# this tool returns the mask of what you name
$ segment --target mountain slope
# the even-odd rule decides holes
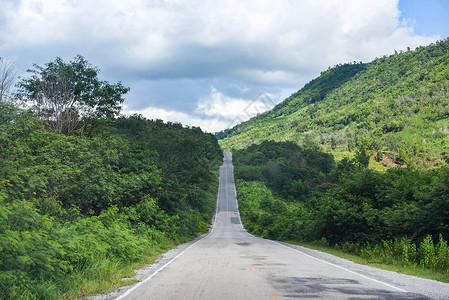
[[[411,157],[418,157],[423,160],[442,163],[449,148],[449,40],[444,40],[415,50],[380,58],[366,64],[359,63],[340,65],[326,71],[268,112],[257,116],[228,130],[218,133],[221,146],[226,149],[240,149],[265,140],[273,140],[278,141],[289,140],[300,143],[308,136],[313,138],[327,150],[341,152],[355,149],[363,137],[368,137],[371,151],[381,151],[396,158],[400,152],[402,161],[407,161]]]

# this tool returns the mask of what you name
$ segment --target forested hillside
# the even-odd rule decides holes
[[[337,153],[350,151],[354,152],[363,139],[370,154],[378,154],[379,162],[385,157],[384,164],[389,160],[402,165],[427,163],[440,166],[447,163],[449,144],[449,39],[424,47],[419,47],[415,50],[379,58],[370,63],[352,63],[337,66],[326,71],[271,110],[233,128],[217,134],[223,147],[227,149],[241,149],[264,140],[285,141],[289,140],[300,144],[306,136],[311,137],[327,151]]]
[[[98,81],[92,75],[92,90],[78,88],[87,79],[80,74],[95,74],[84,58],[78,57],[70,65],[58,60],[38,69],[34,76],[21,82],[28,101],[36,98],[39,106],[28,111],[0,102],[0,299],[48,299],[75,298],[104,291],[128,283],[121,278],[133,276],[132,268],[152,261],[163,251],[207,231],[215,208],[218,179],[218,167],[222,161],[222,153],[215,137],[196,128],[187,128],[179,124],[148,120],[140,116],[117,116],[121,94],[128,90],[119,84],[113,85]],[[47,95],[65,95],[50,107],[40,105],[49,99]],[[63,85],[65,93],[51,90]],[[52,115],[57,109],[57,105],[67,107]],[[55,78],[54,84],[42,85],[41,80],[48,83]],[[67,93],[67,86],[75,88]]]

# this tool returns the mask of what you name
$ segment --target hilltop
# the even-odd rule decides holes
[[[265,140],[282,141],[292,141],[300,145],[306,138],[314,140],[325,150],[341,156],[349,151],[353,151],[363,143],[373,156],[378,153],[377,157],[380,162],[383,158],[385,164],[395,162],[399,164],[425,163],[435,165],[446,164],[449,159],[445,156],[449,149],[449,39],[426,46],[379,58],[369,63],[347,63],[330,68],[272,109],[232,128],[216,134],[223,149],[242,149]]]

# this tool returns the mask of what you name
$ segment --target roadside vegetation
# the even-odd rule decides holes
[[[74,299],[107,291],[134,281],[121,279],[134,276],[133,268],[151,262],[164,251],[207,231],[214,211],[218,181],[218,167],[222,161],[222,153],[215,137],[196,128],[188,128],[176,123],[165,123],[160,120],[148,120],[138,115],[126,117],[119,115],[122,96],[129,90],[120,83],[112,84],[98,80],[98,69],[91,66],[84,58],[78,56],[68,64],[59,58],[43,67],[35,66],[29,77],[18,83],[21,100],[30,103],[31,109],[20,109],[8,103],[18,101],[14,95],[2,96],[4,101],[0,101],[0,299]]]
[[[425,269],[436,273],[436,279],[449,281],[449,248],[447,242],[449,235],[449,167],[429,170],[409,168],[392,168],[382,172],[371,170],[353,160],[344,159],[336,164],[331,154],[320,151],[319,146],[310,141],[301,147],[291,142],[280,142],[266,141],[233,153],[240,213],[245,227],[249,232],[265,238],[311,244],[359,256],[368,262],[398,266],[412,270]]]

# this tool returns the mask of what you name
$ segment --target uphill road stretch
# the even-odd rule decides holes
[[[363,266],[312,250],[296,246],[255,237],[244,230],[239,216],[233,172],[232,157],[231,152],[224,152],[224,164],[220,168],[219,186],[216,213],[210,233],[181,253],[155,273],[135,286],[130,288],[116,299],[136,300],[149,299],[291,299],[449,299],[449,284],[442,283]]]

